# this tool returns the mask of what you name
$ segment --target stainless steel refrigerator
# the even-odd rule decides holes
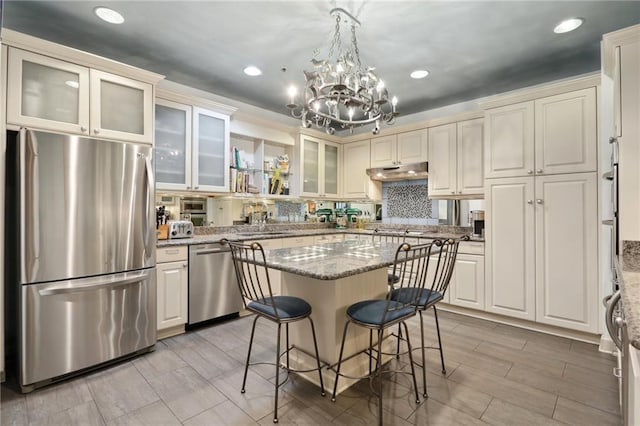
[[[7,140],[7,180],[5,253],[6,257],[5,300],[8,373],[24,392],[112,360],[149,350],[156,343],[156,303],[154,182],[151,164],[151,147],[147,146],[23,129],[19,132],[9,132]]]

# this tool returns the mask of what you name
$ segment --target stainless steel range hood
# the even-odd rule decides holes
[[[426,179],[428,175],[428,162],[420,162],[422,163],[404,164],[395,166],[367,169],[367,173],[370,179],[378,181],[400,181],[407,180]]]

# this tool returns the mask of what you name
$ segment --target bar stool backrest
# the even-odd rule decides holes
[[[396,294],[400,296],[393,297],[395,304],[389,303],[385,319],[392,315],[392,312],[410,307],[416,308],[418,304],[423,290],[427,284],[427,274],[430,262],[434,261],[431,255],[433,243],[417,244],[412,246],[408,243],[403,243],[397,248],[393,266],[393,274],[398,276],[400,279],[389,294],[389,302],[392,294]]]
[[[279,317],[273,293],[267,266],[266,266],[264,250],[260,243],[256,242],[246,243],[229,241],[225,241],[230,247],[238,284],[246,308],[249,302],[254,302],[266,305],[273,306],[276,317]]]
[[[432,267],[436,267],[433,277],[433,282],[431,283],[430,292],[427,296],[426,300],[430,302],[432,293],[436,292],[444,296],[448,288],[453,273],[459,247],[460,241],[470,240],[468,236],[464,236],[458,239],[437,239],[433,241],[434,251],[439,249],[438,255],[434,257]]]

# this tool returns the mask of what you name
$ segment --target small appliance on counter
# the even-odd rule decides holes
[[[485,214],[484,210],[470,210],[471,221],[471,225],[473,228],[473,237],[484,237],[485,220],[484,215]]]
[[[169,229],[168,236],[169,239],[188,238],[193,237],[193,222],[186,220],[176,220],[168,222]]]
[[[332,222],[334,217],[332,209],[324,208],[322,209],[318,209],[316,212],[319,222]]]
[[[346,208],[347,221],[350,223],[356,223],[357,221],[357,217],[361,215],[362,215],[362,211],[360,209],[356,208],[348,208],[347,210]]]

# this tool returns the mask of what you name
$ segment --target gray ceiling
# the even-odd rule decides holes
[[[453,1],[443,2],[421,1],[130,1],[5,1],[3,26],[8,28],[107,57],[165,75],[170,80],[287,115],[286,88],[292,83],[303,84],[302,70],[311,68],[309,61],[316,47],[326,53],[334,24],[328,10],[336,6],[343,7],[358,16],[363,25],[357,31],[363,64],[375,66],[392,94],[399,98],[399,111],[403,115],[600,69],[599,45],[602,34],[640,22],[640,3],[633,1]],[[93,15],[93,8],[100,5],[112,7],[124,15],[126,23],[119,25],[106,24]],[[560,20],[574,16],[585,18],[585,24],[576,31],[561,36],[551,31]],[[242,71],[249,63],[260,67],[264,74],[256,78],[245,76]],[[416,68],[427,68],[432,74],[423,80],[410,79],[409,73]]]

